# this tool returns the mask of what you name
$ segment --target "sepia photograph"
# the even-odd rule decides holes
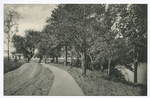
[[[148,4],[144,3],[140,4],[133,3],[119,4],[112,3],[108,4],[104,3],[76,3],[38,4],[8,3],[4,3],[3,6],[3,68],[3,96],[148,96],[148,70],[147,65],[148,47],[147,43],[148,39]]]

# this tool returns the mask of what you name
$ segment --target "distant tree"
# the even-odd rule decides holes
[[[40,42],[41,43],[37,45],[37,47],[38,51],[35,55],[40,58],[39,63],[41,63],[41,61],[43,58],[43,57],[46,53],[47,49],[45,48],[47,48],[45,44]]]
[[[16,48],[16,52],[20,52],[24,54],[24,56],[28,59],[28,63],[29,62],[31,58],[32,58],[34,54],[34,50],[36,49],[38,43],[41,41],[40,36],[40,32],[32,30],[27,30],[26,29],[25,34],[26,32],[25,37],[20,36],[18,35],[14,35],[13,38],[14,47]]]
[[[40,37],[41,41],[37,44],[37,47],[36,47],[38,51],[35,55],[39,57],[40,58],[39,63],[41,63],[41,59],[42,60],[44,55],[46,55],[48,50],[50,47],[50,45],[52,45],[50,38],[49,40],[49,35],[48,35],[44,32],[42,30]]]
[[[5,34],[7,34],[8,43],[7,41],[8,50],[8,62],[9,60],[9,51],[10,41],[10,37],[11,33],[15,32],[19,32],[18,31],[16,26],[16,30],[14,32],[12,28],[17,25],[18,25],[17,22],[18,20],[22,18],[20,14],[17,12],[12,10],[12,11],[5,12],[4,17],[4,30]]]

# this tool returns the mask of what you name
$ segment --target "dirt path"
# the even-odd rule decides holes
[[[5,74],[4,75],[4,95],[48,95],[48,94],[50,90],[50,88],[53,82],[53,77],[54,77],[52,72],[48,69],[42,66],[41,64],[37,63],[26,63],[16,70],[9,72]]]
[[[63,70],[56,67],[52,66],[51,65],[42,63],[42,65],[48,68],[53,71],[54,75],[54,83],[53,83],[50,91],[48,95],[53,96],[84,96],[84,95],[81,89],[70,74]]]

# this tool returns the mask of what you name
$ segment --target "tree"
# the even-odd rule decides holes
[[[53,18],[49,18],[49,22],[53,23],[56,31],[58,32],[58,31],[60,32],[56,34],[58,35],[59,33],[59,39],[68,39],[64,41],[66,42],[70,42],[71,45],[75,46],[76,52],[77,50],[80,54],[82,59],[82,74],[86,75],[86,67],[87,43],[89,41],[88,39],[90,36],[92,32],[90,29],[92,28],[91,24],[93,25],[93,23],[91,23],[90,22],[91,19],[88,18],[92,16],[93,15],[98,14],[102,14],[104,9],[104,6],[102,5],[87,5],[81,4],[77,5],[71,4],[67,4],[65,5],[61,5],[56,9],[55,10],[51,16]],[[100,9],[102,10],[99,10]]]
[[[128,27],[128,31],[126,30],[127,32],[126,33],[128,37],[130,42],[129,41],[129,45],[132,45],[133,47],[133,52],[134,68],[134,82],[137,83],[137,70],[138,62],[140,61],[144,61],[140,59],[143,57],[145,58],[145,63],[147,60],[147,55],[146,57],[147,52],[144,50],[147,50],[147,5],[142,5],[138,4],[140,5],[132,5],[128,8],[130,9],[128,13],[129,13],[129,16],[128,17],[132,20],[127,21],[128,25],[126,26]],[[131,26],[132,27],[129,27],[127,26]]]
[[[105,62],[105,59],[108,63],[108,73],[110,76],[111,69],[110,71],[111,67],[111,63],[113,59],[114,60],[119,56],[118,54],[119,50],[118,46],[118,42],[115,42],[117,41],[113,38],[115,38],[115,34],[114,33],[109,31],[110,32],[106,32],[102,37],[102,35],[96,39],[89,49],[89,55],[92,61],[91,63],[95,61],[100,60],[101,64]],[[93,68],[93,65],[92,66]]]
[[[41,61],[43,58],[43,57],[46,53],[47,49],[45,48],[47,48],[45,44],[46,43],[40,42],[38,46],[37,47],[38,51],[35,55],[40,58],[39,63],[41,63]]]
[[[108,75],[110,72],[110,68],[111,62],[114,57],[114,55],[116,52],[117,51],[115,47],[115,33],[112,32],[111,27],[113,24],[115,20],[115,16],[109,15],[108,14],[108,8],[106,11],[106,5],[103,5],[103,9],[101,9],[101,14],[97,13],[96,13],[89,18],[90,19],[90,23],[92,23],[92,26],[93,30],[90,28],[92,31],[90,31],[94,34],[91,34],[90,41],[88,41],[88,52],[87,52],[91,60],[91,66],[92,70],[94,68],[93,63],[96,61],[101,60],[101,62],[105,62],[103,61],[107,59],[108,63]],[[93,33],[94,32],[96,33]]]
[[[9,12],[5,12],[4,19],[4,30],[5,34],[7,34],[8,43],[7,41],[8,50],[8,62],[9,60],[9,49],[10,41],[10,37],[11,33],[15,32],[19,32],[18,31],[16,26],[16,30],[14,32],[12,28],[17,25],[17,20],[21,19],[22,18],[20,14],[18,12],[14,11],[7,11]]]
[[[125,50],[127,48],[120,48],[125,46],[121,45],[124,43],[124,40],[117,40],[116,37],[118,37],[123,38],[122,33],[118,32],[116,32],[113,28],[115,27],[113,27],[119,20],[118,14],[120,14],[122,10],[126,7],[126,5],[110,4],[106,6],[105,7],[104,14],[100,15],[96,15],[92,17],[95,17],[97,21],[98,20],[94,25],[94,29],[99,33],[96,33],[89,45],[90,45],[89,48],[88,52],[92,62],[91,63],[93,62],[97,60],[100,60],[101,64],[105,62],[106,59],[108,63],[108,74],[110,74],[111,70],[111,62],[116,60],[120,57],[121,59],[121,53],[123,57],[125,55],[123,51],[122,53],[121,50]],[[122,58],[122,62],[123,61],[126,59]],[[91,64],[92,66],[93,68],[93,65]]]
[[[42,60],[44,55],[46,55],[48,50],[52,44],[52,43],[48,34],[44,32],[45,28],[44,29],[41,33],[40,36],[41,41],[40,39],[40,41],[37,45],[37,47],[36,47],[38,51],[35,55],[39,57],[40,57],[39,63],[41,63],[41,59]],[[45,25],[45,27],[46,27],[46,26]]]
[[[28,60],[27,61],[29,62],[31,58],[32,58],[34,54],[34,50],[36,49],[37,44],[41,41],[40,36],[40,32],[32,30],[27,30],[26,29],[25,34],[26,32],[25,37],[20,36],[18,35],[14,35],[13,38],[14,47],[15,47],[17,52],[23,53],[24,55]]]
[[[53,27],[49,24],[47,24],[43,29],[40,36],[41,40],[38,44],[37,46],[38,52],[36,55],[38,55],[40,58],[39,62],[41,62],[41,59],[42,61],[44,55],[48,57],[52,57],[54,61],[54,58],[56,58],[56,63],[58,63],[58,57],[60,57],[61,47],[60,41],[61,43],[61,41],[57,39],[53,33]]]
[[[96,22],[96,19],[90,18],[94,15],[99,14],[99,15],[103,13],[104,7],[103,5],[85,5],[79,4],[81,5],[65,5],[65,9],[72,14],[69,18],[70,20],[71,25],[69,25],[70,35],[71,35],[70,38],[72,45],[74,45],[76,50],[80,53],[82,59],[82,63],[81,67],[82,67],[81,73],[85,75],[86,75],[87,61],[87,53],[88,47],[87,47],[89,42],[92,37],[91,38],[92,33],[95,33],[94,26],[95,25],[94,22]],[[99,10],[100,9],[102,10]]]
[[[145,4],[129,4],[125,6],[125,8],[121,11],[119,11],[118,17],[120,17],[120,19],[114,25],[115,28],[113,29],[120,33],[122,33],[125,38],[129,48],[130,48],[128,52],[127,53],[132,59],[133,57],[134,67],[134,82],[137,83],[137,68],[138,62],[147,62],[147,30],[147,5]],[[142,59],[143,58],[145,59]]]
[[[47,18],[47,24],[48,22],[51,26],[52,27],[53,25],[53,34],[57,40],[59,40],[61,44],[62,47],[65,47],[65,65],[67,65],[67,61],[68,57],[67,55],[68,47],[72,46],[71,45],[69,38],[70,39],[69,31],[70,32],[68,28],[68,24],[70,21],[69,19],[70,13],[65,10],[64,7],[66,5],[62,4],[61,4],[57,6],[57,9],[54,9],[52,12],[52,13],[51,17]]]

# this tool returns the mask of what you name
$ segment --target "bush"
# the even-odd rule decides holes
[[[101,67],[100,65],[100,61],[98,60],[93,60],[95,61],[91,62],[91,66],[95,67],[93,68],[96,69],[100,69]]]
[[[71,64],[75,67],[81,67],[81,60],[77,59],[75,60],[73,60],[73,64]]]
[[[122,71],[117,70],[119,69],[113,68],[115,69],[111,69],[111,74],[110,72],[111,76],[113,76],[119,79],[123,79],[124,81],[125,77],[121,72]]]

